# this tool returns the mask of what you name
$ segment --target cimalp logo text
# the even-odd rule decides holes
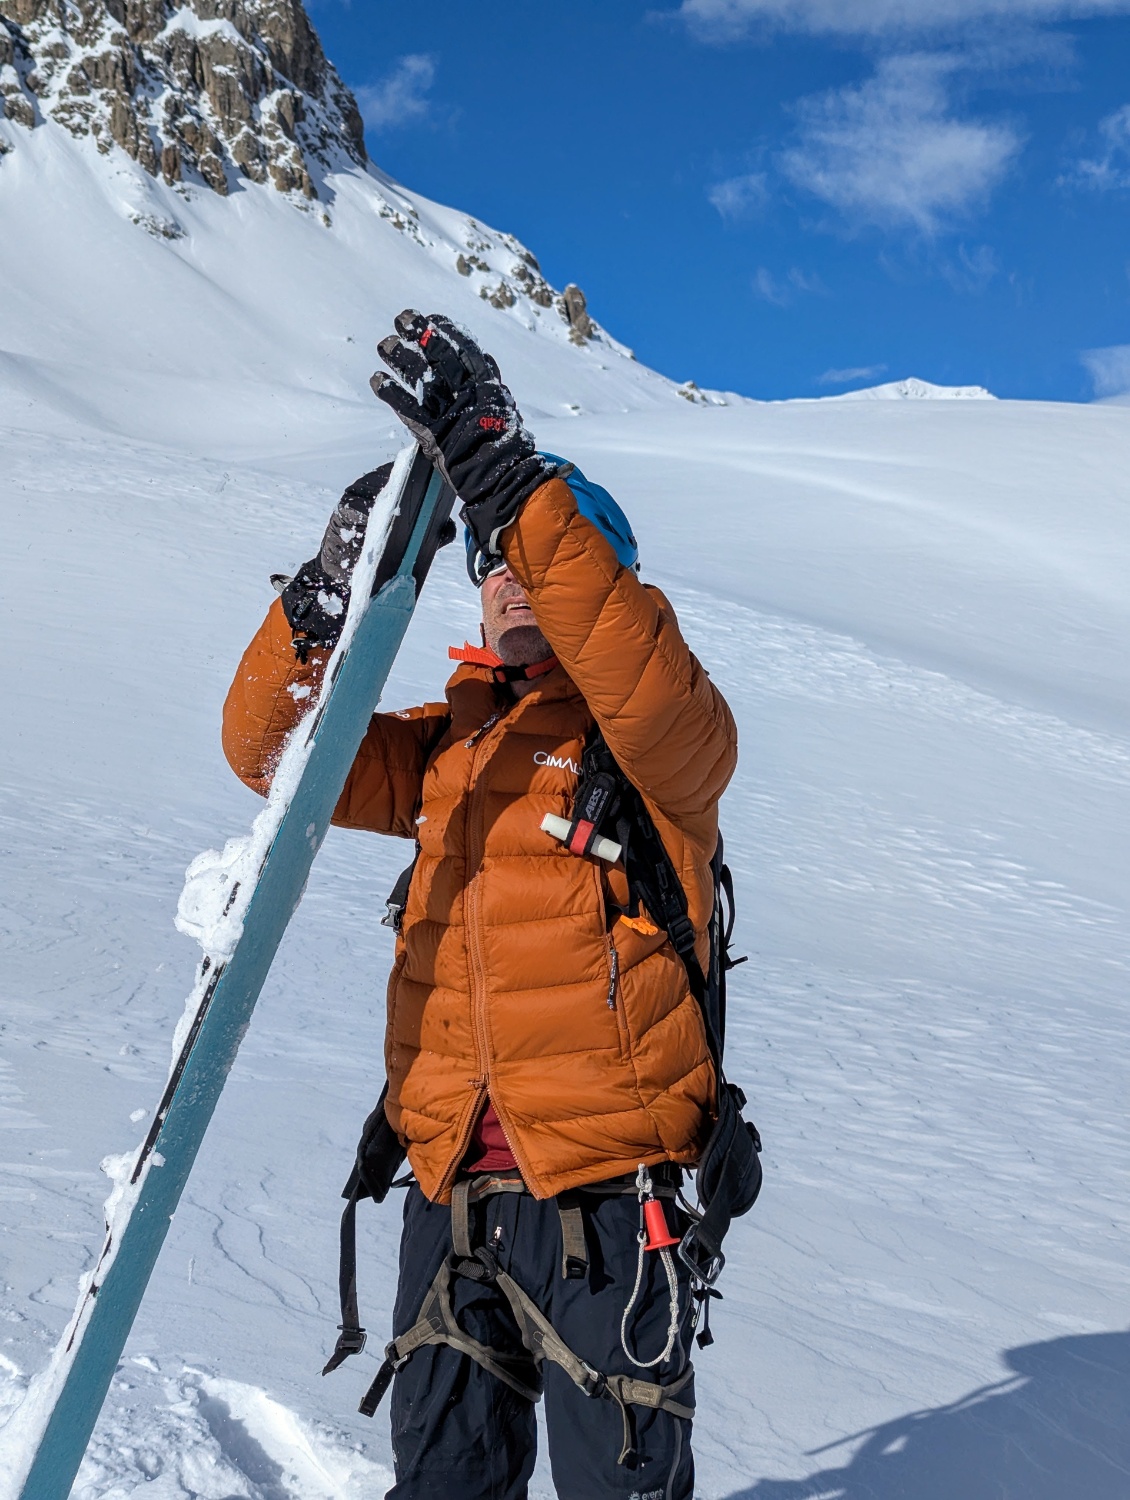
[[[552,768],[568,770],[575,775],[579,775],[579,765],[570,757],[565,757],[554,755],[546,751],[536,751],[533,757],[535,764]]]

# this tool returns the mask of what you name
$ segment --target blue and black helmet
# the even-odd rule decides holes
[[[607,490],[588,479],[577,466],[553,454],[541,452],[540,456],[563,467],[562,477],[572,490],[579,512],[592,522],[612,546],[621,565],[638,570],[638,545],[624,512]],[[479,556],[470,528],[464,528],[468,573],[478,588],[487,576],[505,566],[501,558],[492,567],[484,567],[485,559]]]

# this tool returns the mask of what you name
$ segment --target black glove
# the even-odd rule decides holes
[[[318,560],[325,575],[334,584],[349,589],[351,576],[361,552],[369,516],[376,499],[384,490],[391,475],[393,464],[387,463],[355,481],[345,490],[334,511],[323,538]]]
[[[318,555],[303,565],[291,580],[278,578],[284,612],[295,635],[294,646],[303,662],[311,646],[332,650],[340,638],[349,602],[352,572],[361,553],[368,519],[374,502],[386,486],[393,467],[388,463],[354,481],[343,493],[326,529]]]
[[[461,515],[471,532],[482,560],[499,557],[498,536],[516,517],[525,501],[559,466],[539,454],[492,357],[481,350],[471,337],[442,315],[425,317],[409,308],[395,318],[396,333],[379,342],[378,352],[395,375],[375,374],[370,383],[376,395],[394,411],[463,502]]]

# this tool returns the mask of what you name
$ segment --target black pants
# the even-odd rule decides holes
[[[686,1273],[679,1262],[680,1335],[669,1361],[649,1371],[634,1368],[621,1350],[620,1323],[637,1275],[639,1207],[636,1197],[585,1197],[584,1214],[590,1266],[585,1280],[562,1278],[562,1235],[557,1204],[521,1194],[498,1194],[471,1206],[472,1245],[486,1244],[574,1352],[598,1370],[668,1383],[687,1369],[691,1302]],[[442,1345],[419,1348],[393,1380],[392,1433],[396,1481],[385,1500],[525,1500],[537,1450],[534,1406],[465,1355]],[[620,1406],[607,1397],[587,1397],[558,1366],[543,1364],[549,1449],[554,1484],[560,1500],[690,1500],[694,1490],[689,1421],[665,1412],[630,1407],[636,1454],[623,1465],[617,1464],[624,1438]],[[431,1203],[414,1185],[406,1199],[394,1333],[399,1337],[412,1326],[443,1259],[452,1250],[450,1209]],[[456,1318],[464,1332],[496,1349],[520,1354],[521,1344],[511,1310],[497,1287],[456,1276],[453,1283]],[[658,1253],[648,1252],[643,1286],[629,1331],[629,1345],[638,1359],[653,1359],[665,1346],[671,1306],[668,1282]],[[693,1379],[677,1398],[693,1406]]]

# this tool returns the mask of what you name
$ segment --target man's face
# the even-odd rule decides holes
[[[507,665],[527,665],[544,660],[552,654],[552,649],[539,629],[524,590],[507,568],[488,576],[481,587],[483,625],[486,644]]]

